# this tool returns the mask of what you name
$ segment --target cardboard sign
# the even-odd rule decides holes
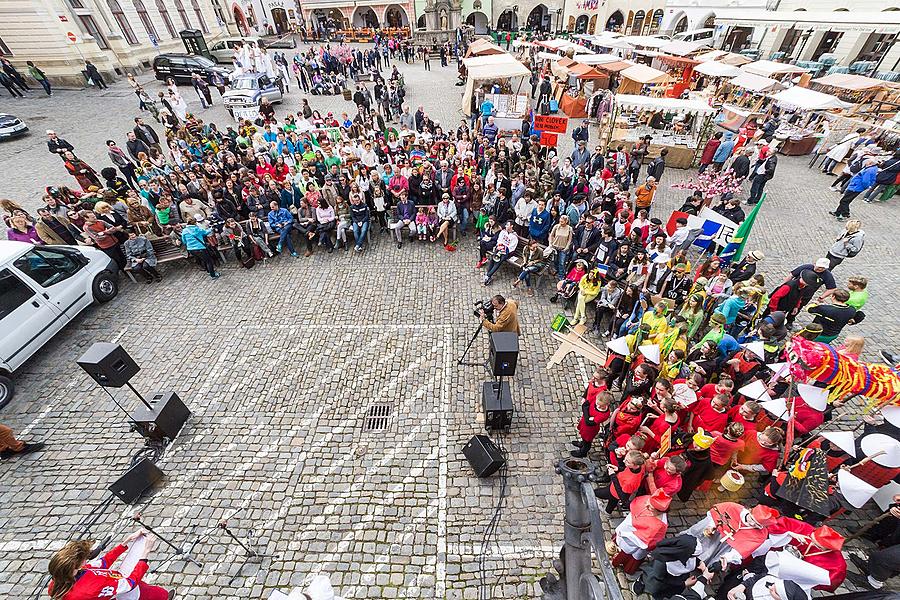
[[[539,141],[540,145],[544,146],[548,146],[555,147],[557,146],[558,137],[556,133],[549,133],[542,130]]]
[[[672,432],[672,428],[668,428],[662,435],[660,439],[659,449],[657,450],[657,454],[660,458],[664,457],[671,448]]]
[[[568,122],[568,117],[560,117],[549,115],[534,115],[534,125],[533,129],[551,133],[566,134]]]

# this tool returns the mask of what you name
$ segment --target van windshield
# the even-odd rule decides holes
[[[257,79],[250,77],[246,78],[240,78],[234,81],[232,85],[232,89],[241,90],[255,90],[259,88],[257,81]]]
[[[47,288],[70,277],[80,270],[83,265],[71,252],[67,252],[62,249],[40,248],[36,247],[15,261],[14,266],[24,274],[28,276],[41,286]]]

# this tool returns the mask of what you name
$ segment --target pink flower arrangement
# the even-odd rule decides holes
[[[696,179],[692,177],[672,185],[671,187],[675,189],[696,190],[703,192],[704,196],[716,196],[727,193],[733,194],[739,190],[741,186],[741,182],[737,181],[730,169],[723,172],[715,172],[709,169],[699,174]]]

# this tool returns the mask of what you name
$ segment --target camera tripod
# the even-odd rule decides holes
[[[473,344],[478,337],[484,327],[483,323],[480,321],[478,327],[475,331],[457,362],[458,365],[473,366],[485,366],[487,369],[487,362],[480,362],[464,361],[469,352]]]

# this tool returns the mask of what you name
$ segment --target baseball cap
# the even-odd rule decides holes
[[[829,259],[825,258],[820,258],[816,261],[815,266],[815,268],[822,268],[827,269],[830,267],[830,263]]]

